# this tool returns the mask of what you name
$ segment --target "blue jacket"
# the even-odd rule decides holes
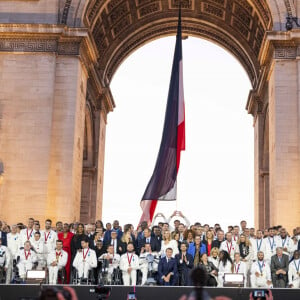
[[[177,283],[178,275],[177,264],[177,260],[174,258],[169,259],[169,260],[168,264],[167,261],[166,257],[164,257],[159,261],[158,268],[158,280],[161,285],[168,285],[175,286]],[[168,275],[171,271],[173,274],[173,276],[171,276],[169,284],[163,281],[162,277]]]
[[[189,243],[189,247],[188,248],[187,253],[192,255],[193,259],[195,256],[195,252],[196,250],[195,243]],[[199,248],[200,255],[204,253],[207,253],[206,245],[202,243],[200,245],[200,250]]]

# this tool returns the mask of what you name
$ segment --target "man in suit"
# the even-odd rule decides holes
[[[153,252],[159,252],[161,248],[161,242],[159,242],[156,238],[151,236],[151,230],[147,228],[145,229],[144,230],[144,237],[138,241],[138,252],[139,254],[144,246],[145,248],[145,243],[150,244],[152,253]]]
[[[161,285],[168,286],[175,286],[177,282],[178,276],[177,264],[177,260],[174,258],[172,258],[173,251],[172,248],[167,248],[166,251],[166,256],[161,259],[158,266],[158,280]]]
[[[279,288],[285,288],[287,284],[287,275],[289,263],[289,259],[288,255],[284,254],[283,253],[283,248],[281,247],[277,247],[276,250],[276,254],[271,257],[271,274],[272,278],[273,286]]]
[[[110,238],[106,241],[105,245],[106,249],[109,245],[113,245],[114,253],[116,253],[120,255],[123,254],[123,248],[122,250],[120,239],[118,237],[118,232],[116,230],[112,229],[110,234]]]
[[[123,233],[119,225],[119,221],[117,220],[116,219],[113,223],[113,228],[110,230],[106,230],[105,234],[104,235],[104,244],[108,244],[108,240],[109,241],[111,236],[111,232],[113,231],[117,232],[117,238],[120,239],[121,239],[121,238],[123,234]]]
[[[217,239],[212,242],[212,244],[211,248],[217,247],[215,248],[220,248],[221,244],[224,240],[224,231],[220,229],[218,229],[217,234]]]
[[[187,253],[188,244],[184,241],[180,246],[180,253],[175,256],[176,261],[177,259],[177,264],[179,279],[179,285],[182,286],[187,286],[191,285],[190,278],[190,271],[192,270],[193,266],[193,256]]]

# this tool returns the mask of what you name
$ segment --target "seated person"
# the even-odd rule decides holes
[[[137,270],[139,267],[139,260],[138,256],[134,253],[134,246],[132,242],[127,243],[127,252],[121,256],[120,263],[120,268],[122,272],[122,276],[124,285],[127,286],[131,285],[135,286],[136,284]]]
[[[289,263],[288,276],[288,284],[290,288],[300,288],[300,251],[296,250],[294,253],[293,260]]]
[[[120,263],[120,256],[118,253],[114,253],[114,246],[112,245],[108,245],[107,249],[107,253],[102,254],[99,258],[99,260],[103,260],[102,268],[102,272],[107,272],[108,276],[108,281],[111,282],[114,269],[118,268]]]
[[[6,272],[9,270],[7,269],[11,267],[11,257],[10,252],[9,252],[7,247],[3,245],[2,244],[2,239],[0,236],[0,267]],[[6,273],[6,283],[8,284],[10,281],[9,275],[8,277]]]
[[[37,257],[35,253],[31,248],[31,243],[30,241],[26,241],[24,244],[24,248],[20,248],[20,249],[17,254],[17,267],[19,271],[19,276],[23,279],[27,278],[26,277],[26,274],[28,270],[32,270],[35,263],[37,263]]]
[[[159,259],[158,252],[152,251],[150,243],[145,243],[143,247],[141,249],[139,258],[140,268],[140,269],[142,273],[142,280],[141,285],[143,285],[146,283],[148,275],[149,267],[149,263],[147,259],[148,254],[149,255],[153,255],[154,259],[152,263],[152,270],[153,272],[157,272],[158,268],[158,261]]]
[[[287,275],[289,263],[289,256],[285,254],[283,254],[283,248],[281,247],[277,247],[276,250],[276,254],[271,257],[271,275],[274,288],[275,287],[281,288],[285,288],[287,284]]]
[[[73,263],[73,267],[76,268],[76,269],[78,273],[78,277],[82,279],[82,278],[87,279],[90,270],[97,267],[97,260],[95,251],[89,248],[89,239],[86,235],[81,242],[81,245],[82,249],[78,249],[75,257]]]
[[[161,259],[158,266],[158,280],[161,285],[168,286],[174,286],[177,284],[178,274],[177,265],[177,261],[176,259],[172,257],[173,253],[173,249],[171,248],[167,248],[166,251],[166,256]]]
[[[57,284],[57,277],[58,271],[66,266],[68,259],[68,253],[63,250],[62,251],[63,246],[63,242],[61,240],[57,240],[56,243],[56,249],[52,251],[48,254],[47,262],[49,271],[49,284]]]

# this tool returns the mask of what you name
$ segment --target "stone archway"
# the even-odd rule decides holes
[[[34,214],[42,220],[46,214],[56,219],[79,220],[80,214],[82,174],[86,174],[87,163],[83,159],[85,123],[93,125],[93,159],[87,166],[94,172],[92,196],[88,205],[95,208],[95,218],[101,218],[106,117],[115,105],[109,87],[111,79],[121,62],[137,48],[158,37],[175,34],[176,30],[178,0],[75,0],[53,1],[50,5],[48,0],[19,2],[11,1],[1,1],[0,8],[6,15],[5,24],[0,25],[2,35],[0,39],[0,64],[4,78],[9,78],[11,69],[17,74],[33,74],[31,82],[20,82],[20,88],[26,91],[31,84],[27,109],[34,113],[35,121],[39,122],[41,112],[48,116],[46,122],[40,124],[39,130],[43,132],[43,139],[32,139],[29,146],[26,141],[14,139],[23,122],[15,123],[16,132],[9,125],[15,117],[14,113],[18,111],[24,124],[28,124],[28,138],[34,135],[33,117],[23,114],[23,96],[11,86],[4,86],[0,100],[0,155],[7,167],[8,175],[1,197],[11,199],[22,206],[22,196],[30,204],[40,201],[40,208],[32,212],[23,205],[26,217]],[[253,115],[255,135],[255,194],[256,226],[274,225],[278,222],[289,225],[296,224],[300,214],[299,200],[300,196],[299,172],[300,168],[298,123],[300,114],[298,110],[298,58],[300,34],[296,28],[286,32],[286,17],[297,17],[300,7],[300,1],[281,0],[182,0],[182,33],[207,39],[220,45],[236,56],[245,69],[253,86],[245,108]],[[33,164],[33,178],[27,178],[24,170],[30,166],[24,158],[30,156],[32,152],[37,153],[43,162],[40,166]],[[1,200],[1,216],[12,216],[12,210]],[[294,209],[292,214],[282,216],[280,209],[287,202]],[[10,150],[24,147],[23,157],[19,153],[12,155]],[[44,85],[49,86],[38,98],[37,94]],[[14,111],[10,110],[7,99],[12,99]],[[38,72],[48,71],[41,77],[37,77]],[[18,184],[20,193],[14,192]],[[64,214],[71,205],[72,211]],[[36,111],[36,103],[41,106]],[[88,106],[90,114],[85,113]],[[41,98],[48,101],[38,102]],[[40,184],[36,187],[37,177]],[[20,172],[13,172],[16,167]]]

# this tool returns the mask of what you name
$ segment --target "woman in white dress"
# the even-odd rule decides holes
[[[176,240],[172,239],[171,240],[171,235],[170,231],[166,230],[163,234],[163,238],[161,242],[161,249],[160,253],[161,257],[164,257],[166,255],[165,252],[167,248],[172,248],[173,250],[173,252],[172,257],[176,257],[174,256],[179,253],[178,245]]]

